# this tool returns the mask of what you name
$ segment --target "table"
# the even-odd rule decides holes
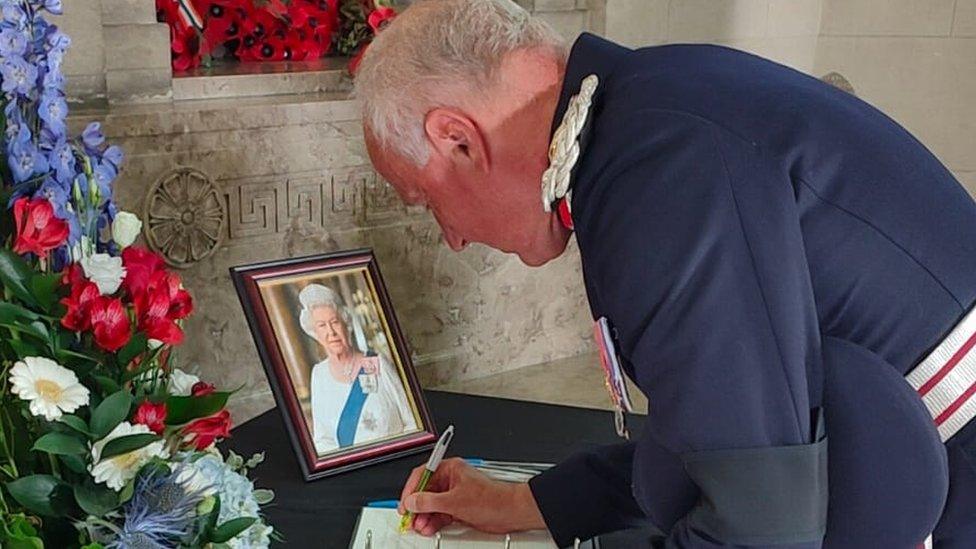
[[[220,445],[246,457],[263,450],[267,460],[252,472],[256,486],[275,490],[275,501],[264,509],[268,520],[283,537],[287,546],[347,549],[361,508],[367,501],[397,498],[409,471],[426,460],[426,454],[414,455],[308,483],[304,481],[281,415],[275,408],[233,430],[232,437]],[[576,450],[619,441],[613,430],[612,413],[604,411],[434,391],[427,391],[426,395],[434,420],[440,429],[454,423],[456,432],[449,454],[458,456],[541,462],[558,462]],[[651,531],[639,530],[601,537],[601,548],[647,547]],[[631,432],[639,432],[643,416],[630,417]]]

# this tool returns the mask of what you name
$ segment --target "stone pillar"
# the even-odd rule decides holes
[[[110,103],[124,103],[169,101],[172,97],[172,71],[170,63],[169,28],[165,23],[157,22],[154,3],[149,0],[101,0],[106,95]]]
[[[582,30],[598,34],[603,34],[605,27],[605,14],[606,0],[516,0],[518,4],[549,23],[568,40],[573,41]]]

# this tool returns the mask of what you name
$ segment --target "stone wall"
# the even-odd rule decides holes
[[[606,7],[606,33],[609,38],[634,47],[667,43],[718,43],[758,54],[806,72],[812,71],[820,22],[821,0],[608,0]]]
[[[120,145],[128,155],[116,189],[120,205],[150,221],[155,210],[147,207],[147,198],[164,196],[180,210],[196,214],[184,227],[195,235],[189,260],[184,239],[168,249],[172,262],[189,265],[180,271],[198,306],[186,327],[187,337],[176,358],[180,365],[230,387],[245,386],[231,407],[239,422],[273,406],[273,399],[227,271],[232,266],[358,247],[374,248],[421,380],[426,386],[486,375],[550,360],[579,355],[590,350],[590,324],[575,245],[564,257],[538,270],[524,267],[517,258],[476,246],[455,254],[442,243],[438,226],[426,212],[408,210],[370,167],[363,146],[358,104],[349,98],[350,82],[335,62],[325,62],[304,73],[210,74],[174,78],[167,100],[123,104],[107,84],[105,91],[111,104],[75,107],[69,123],[78,130],[91,120],[101,120],[109,142]],[[526,4],[571,38],[584,29],[602,32],[602,13],[595,0],[537,0]],[[99,31],[108,45],[109,25],[103,14],[99,28],[92,10],[69,0],[63,20],[76,43],[97,44]],[[77,46],[68,53],[69,79],[99,70],[97,64],[78,58],[92,54]],[[215,242],[204,235],[210,222],[222,228]],[[102,76],[108,75],[116,64],[105,63]],[[139,70],[133,61],[120,70]]]
[[[824,0],[823,18],[815,63],[816,74],[835,72],[844,75],[859,96],[870,102],[907,127],[947,165],[972,194],[976,195],[976,61],[976,0]]]

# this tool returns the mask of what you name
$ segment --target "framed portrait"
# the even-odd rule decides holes
[[[374,253],[364,249],[235,267],[230,271],[277,404],[282,413],[306,481],[429,449],[438,437],[432,421],[385,288]]]

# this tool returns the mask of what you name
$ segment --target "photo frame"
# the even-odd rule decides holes
[[[278,407],[281,412],[305,479],[312,480],[431,449],[438,436],[373,252],[367,248],[233,267],[230,272]]]

